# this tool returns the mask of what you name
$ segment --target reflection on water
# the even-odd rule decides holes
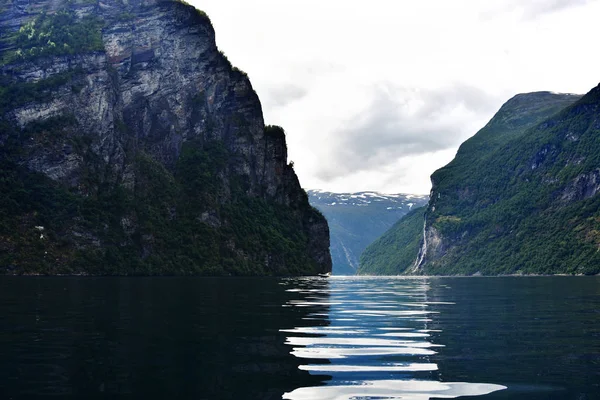
[[[269,400],[294,399],[405,399],[452,398],[468,395],[487,400],[600,400],[600,277],[380,279],[363,278],[343,279],[133,278],[53,278],[0,276],[0,399],[25,399],[45,397],[61,399],[111,398],[122,399]]]
[[[319,321],[304,321],[310,310],[298,308],[282,308],[282,304],[304,298],[303,294],[286,292],[278,279],[145,278],[64,278],[0,277],[0,399],[27,399],[48,396],[52,398],[85,399],[89,398],[233,400],[245,399],[280,400],[283,393],[300,386],[318,385],[322,379],[298,368],[302,362],[289,354],[289,348],[284,343],[286,334],[278,331],[282,325],[320,327]]]
[[[429,329],[438,312],[430,309],[433,304],[452,304],[445,302],[430,302],[428,298],[428,279],[366,278],[340,278],[325,279],[313,278],[291,279],[284,283],[291,287],[286,290],[305,294],[305,299],[287,302],[287,306],[300,307],[308,311],[307,319],[315,322],[315,326],[287,327],[279,330],[289,334],[285,343],[291,347],[291,354],[310,363],[300,365],[299,369],[313,373],[326,373],[331,376],[324,386],[300,387],[283,395],[283,399],[298,400],[402,399],[407,400],[424,400],[432,398],[454,398],[462,396],[480,396],[507,388],[501,385],[482,383],[441,382],[437,364],[429,359],[444,345],[431,341],[431,332],[439,332],[439,329]]]

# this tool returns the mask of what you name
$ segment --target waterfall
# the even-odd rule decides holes
[[[427,221],[427,217],[426,214],[424,218],[423,231],[423,235],[421,248],[417,257],[414,264],[413,265],[412,272],[417,272],[418,269],[422,266],[427,250],[426,226]]]

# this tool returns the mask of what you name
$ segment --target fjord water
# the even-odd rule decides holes
[[[27,398],[47,395],[56,398],[84,398],[107,395],[118,398],[271,399],[408,399],[459,398],[502,399],[600,399],[600,277],[478,278],[306,278],[273,279],[163,278],[68,278],[0,277],[0,398]]]

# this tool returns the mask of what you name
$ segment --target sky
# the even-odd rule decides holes
[[[261,100],[266,124],[281,125],[286,131],[289,156],[304,188],[340,192],[377,191],[388,193],[428,194],[431,186],[429,175],[452,160],[460,144],[484,126],[504,102],[516,94],[543,90],[568,93],[585,93],[600,83],[600,52],[597,47],[600,0],[208,0],[191,0],[192,4],[208,14],[215,28],[217,45],[234,65],[247,72]]]

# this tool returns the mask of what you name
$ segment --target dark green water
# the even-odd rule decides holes
[[[477,398],[486,399],[600,399],[600,277],[488,278],[430,278],[412,279],[390,278],[218,279],[196,278],[40,278],[0,277],[0,399],[24,399],[42,396],[54,398],[237,399],[286,399],[301,400]]]

